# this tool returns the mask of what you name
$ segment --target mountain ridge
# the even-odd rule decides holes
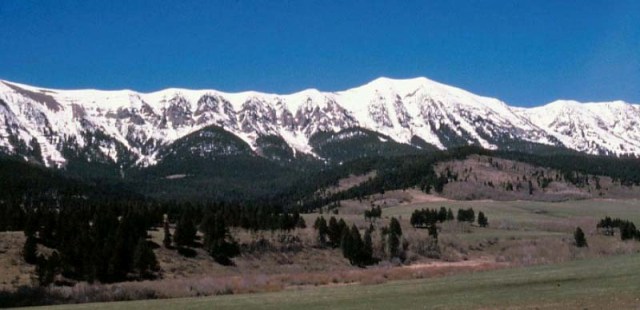
[[[46,165],[60,167],[65,165],[70,151],[94,154],[87,161],[106,161],[121,166],[147,166],[157,164],[161,153],[166,153],[175,141],[210,126],[217,126],[241,139],[256,153],[260,153],[258,142],[259,137],[275,136],[284,140],[294,153],[320,157],[309,141],[318,132],[339,132],[352,128],[363,128],[383,135],[398,143],[410,145],[419,140],[437,149],[468,145],[477,145],[489,149],[515,148],[524,143],[566,148],[589,154],[612,155],[640,155],[640,130],[636,120],[640,118],[640,106],[620,101],[584,104],[568,100],[558,100],[543,106],[531,108],[513,107],[498,99],[476,95],[468,91],[424,78],[396,79],[381,77],[361,86],[338,92],[323,92],[313,89],[282,95],[250,91],[230,93],[210,89],[196,90],[170,88],[147,93],[125,90],[102,91],[93,89],[75,90],[48,89],[0,80],[0,152],[39,159]]]

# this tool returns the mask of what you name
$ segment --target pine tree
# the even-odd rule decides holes
[[[169,227],[169,223],[167,220],[164,224],[164,233],[163,244],[165,247],[166,248],[171,248],[172,238]]]
[[[225,221],[223,217],[219,215],[215,215],[211,212],[206,215],[200,227],[204,234],[204,247],[213,258],[217,262],[223,265],[233,265],[233,262],[229,259],[240,254],[240,249],[238,244],[231,236]]]
[[[450,207],[447,211],[447,215],[446,217],[447,221],[451,221],[455,219],[454,216],[453,212]]]
[[[462,209],[458,209],[457,216],[456,215],[456,220],[459,222],[464,222],[466,219],[465,211]]]
[[[331,217],[329,221],[328,230],[329,243],[330,243],[332,247],[336,248],[340,245],[341,241],[342,234],[341,227],[335,217]]]
[[[400,246],[402,231],[399,221],[396,218],[392,217],[390,221],[388,232],[388,245],[389,253],[390,257],[399,257],[401,253],[400,252]]]
[[[298,217],[296,224],[296,228],[305,229],[307,227],[304,219],[301,215],[300,217]]]
[[[471,208],[470,207],[467,211],[467,220],[470,224],[471,223],[475,222],[475,213],[473,209]]]
[[[140,278],[145,278],[150,271],[157,271],[159,267],[156,257],[153,251],[149,246],[147,240],[143,238],[140,238],[136,246],[133,257],[133,266],[138,272]]]
[[[41,256],[39,257],[38,262],[36,266],[36,272],[40,286],[47,286],[55,281],[55,277],[58,272],[60,264],[60,258],[58,252],[54,251],[47,259]]]
[[[318,241],[320,245],[325,245],[327,241],[327,236],[329,228],[328,229],[327,224],[325,220],[321,215],[320,218],[319,216],[314,224],[314,228],[317,229],[318,233]]]
[[[340,246],[342,250],[343,256],[348,259],[349,259],[350,263],[353,264],[353,258],[352,254],[353,252],[351,235],[347,228],[346,230],[343,231],[340,242]]]
[[[46,286],[50,284],[53,280],[52,278],[49,278],[49,276],[47,268],[47,259],[42,256],[39,256],[38,259],[35,270],[37,277],[39,286]]]
[[[442,223],[443,222],[447,220],[447,211],[445,207],[441,207],[438,213],[438,221]]]
[[[533,190],[533,185],[531,180],[529,180],[528,183],[528,187],[529,195],[533,195],[534,189]]]
[[[22,252],[24,260],[29,264],[35,264],[38,262],[37,251],[37,243],[35,237],[32,235],[27,236],[27,237],[23,247],[23,251]]]
[[[631,239],[635,237],[637,233],[637,230],[635,226],[632,222],[627,221],[623,221],[619,224],[621,240],[626,240]]]
[[[488,219],[482,211],[480,211],[478,215],[478,225],[481,227],[487,227],[488,225]]]
[[[389,228],[390,233],[393,234],[398,235],[398,236],[402,235],[402,229],[400,224],[398,220],[394,217],[392,217],[390,221]]]
[[[179,247],[183,247],[190,246],[193,244],[196,234],[196,229],[194,223],[191,219],[187,214],[187,212],[185,212],[177,223],[173,238],[174,243]]]
[[[400,248],[400,238],[397,234],[391,233],[389,233],[388,238],[388,252],[390,257],[398,257],[400,253],[399,246]]]
[[[438,232],[436,224],[431,224],[428,228],[428,232],[429,236],[433,238],[433,239],[437,241],[438,237]]]
[[[363,257],[362,260],[365,265],[367,265],[373,263],[373,243],[370,229],[366,229],[363,239],[363,246],[362,253]]]
[[[574,237],[575,241],[577,247],[588,247],[584,232],[582,230],[580,227],[577,227],[574,233]]]

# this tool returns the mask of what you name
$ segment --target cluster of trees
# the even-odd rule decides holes
[[[471,223],[475,222],[475,213],[472,207],[467,209],[459,209],[457,213],[457,217],[456,218],[458,222],[467,222]]]
[[[341,241],[341,245],[343,256],[349,260],[352,265],[363,266],[373,264],[375,261],[373,257],[373,246],[371,234],[371,230],[369,229],[365,230],[364,238],[362,237],[358,228],[354,225],[352,225],[350,230],[343,231]]]
[[[636,227],[634,223],[630,221],[617,218],[613,219],[607,216],[598,222],[597,227],[602,233],[609,236],[614,236],[615,228],[619,229],[620,233],[621,240],[625,240],[634,239],[640,241],[640,231]]]
[[[159,269],[151,244],[147,239],[147,230],[154,225],[155,214],[144,205],[115,206],[111,205],[93,205],[89,206],[74,206],[49,208],[43,207],[27,210],[24,228],[26,239],[23,250],[23,255],[26,262],[36,264],[40,284],[47,285],[54,281],[58,274],[67,279],[89,281],[87,282],[99,281],[105,283],[140,278],[153,278]],[[38,244],[51,249],[51,255],[43,255],[37,251]]]
[[[427,209],[415,210],[412,214],[410,220],[411,225],[416,228],[425,228],[435,224],[437,222],[441,223],[447,221],[454,220],[453,212],[449,207],[448,211],[444,206],[439,209]]]
[[[328,223],[323,216],[319,216],[312,227],[318,231],[318,240],[320,246],[329,246],[333,248],[338,248],[341,244],[341,238],[344,232],[348,230],[348,227],[346,223],[343,219],[337,220],[332,216]]]
[[[231,258],[240,254],[240,248],[228,229],[236,227],[252,230],[277,230],[286,231],[306,227],[305,221],[298,211],[289,211],[279,207],[258,207],[224,204],[197,205],[172,203],[164,204],[151,204],[143,202],[106,202],[101,204],[94,201],[70,200],[44,200],[7,208],[16,211],[17,215],[5,220],[4,229],[24,230],[26,241],[23,248],[24,261],[36,265],[41,284],[46,285],[57,279],[108,283],[134,279],[145,279],[159,276],[159,268],[153,249],[159,246],[149,240],[147,231],[157,226],[164,227],[163,245],[186,256],[195,255],[194,247],[201,247],[221,264],[232,264]],[[39,246],[49,248],[45,252],[54,254],[42,255],[38,250]],[[197,231],[203,234],[202,242],[197,242]],[[175,219],[175,230],[170,231],[171,219]]]
[[[458,222],[466,222],[473,223],[476,219],[475,212],[472,207],[467,209],[459,209],[456,218]],[[477,217],[477,222],[478,226],[483,227],[489,226],[488,225],[488,217],[483,213],[485,212],[480,211]]]
[[[209,209],[206,213],[200,226],[200,229],[203,233],[204,237],[203,242],[203,246],[208,253],[218,262],[224,265],[232,265],[231,258],[240,254],[240,249],[238,243],[233,238],[226,223],[224,216],[215,210]]]
[[[406,259],[404,251],[407,248],[408,244],[401,244],[402,238],[403,233],[399,221],[393,216],[390,221],[389,226],[382,229],[382,234],[386,239],[386,243],[387,252],[390,258],[399,258],[402,260]]]
[[[186,256],[192,256],[196,254],[190,247],[199,246],[196,242],[197,230],[203,233],[203,241],[201,245],[216,261],[224,265],[230,265],[234,263],[230,259],[240,254],[240,247],[231,234],[229,229],[233,227],[254,231],[290,231],[297,228],[306,228],[306,223],[298,211],[290,212],[281,208],[264,206],[258,207],[224,204],[211,204],[213,205],[195,207],[188,205],[183,207],[180,214],[175,215],[180,217],[176,224],[173,236],[170,232],[168,220],[168,215],[164,225],[164,245],[168,248],[176,247],[179,253]]]
[[[364,214],[365,220],[369,220],[378,219],[380,218],[382,214],[382,210],[380,206],[374,206],[370,209],[372,210],[365,210]]]
[[[338,220],[334,217],[331,217],[328,223],[321,215],[316,220],[313,226],[318,232],[318,241],[321,246],[330,246],[334,248],[341,248],[344,257],[348,259],[352,265],[362,266],[369,265],[375,262],[373,255],[373,246],[371,236],[371,229],[366,230],[363,238],[358,228],[353,224],[350,229],[343,219]]]
[[[252,231],[289,231],[299,228],[306,228],[306,222],[297,209],[291,211],[280,206],[258,205],[234,203],[221,203],[201,205],[193,205],[188,203],[174,205],[167,210],[169,218],[179,219],[176,225],[176,230],[181,230],[180,227],[187,226],[187,231],[191,232],[195,231],[197,226],[201,224],[207,213],[214,213],[219,217],[223,218],[226,226],[241,228]],[[188,233],[190,237],[196,233]]]
[[[25,214],[24,210],[19,202],[13,203],[9,202],[0,200],[0,231],[15,231],[22,230],[25,219]]]
[[[331,217],[328,222],[323,216],[319,216],[312,227],[317,230],[318,236],[318,241],[321,246],[329,246],[333,248],[341,248],[344,257],[348,259],[352,265],[363,266],[373,264],[380,259],[373,256],[373,247],[372,234],[375,228],[372,225],[364,231],[364,237],[359,230],[354,224],[350,228],[343,219],[338,220],[334,217]],[[384,247],[390,258],[398,257],[402,259],[404,251],[401,243],[402,237],[402,230],[399,221],[395,218],[391,218],[389,226],[381,229],[384,242]],[[406,248],[407,244],[403,246]]]
[[[225,219],[226,223],[231,227],[238,227],[252,231],[269,230],[273,231],[278,230],[290,231],[299,228],[306,228],[306,223],[297,208],[291,211],[280,206],[267,206],[263,205],[257,206],[253,205],[225,204],[218,204],[206,207],[210,212],[214,212]]]

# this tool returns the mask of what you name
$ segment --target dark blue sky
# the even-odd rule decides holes
[[[227,91],[254,90],[285,93],[312,87],[328,91],[341,90],[363,84],[379,76],[402,78],[423,76],[521,106],[539,105],[559,98],[596,101],[618,99],[640,103],[640,1],[499,0],[495,1],[321,1],[299,0],[173,1],[72,1],[0,0],[0,78],[47,87],[155,90],[166,87],[213,88]]]

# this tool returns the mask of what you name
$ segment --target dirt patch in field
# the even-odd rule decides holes
[[[433,269],[445,268],[460,267],[491,267],[508,266],[508,263],[498,263],[493,259],[486,257],[484,258],[455,262],[436,261],[424,263],[417,263],[402,267],[406,268],[413,269],[422,269],[426,270]]]

